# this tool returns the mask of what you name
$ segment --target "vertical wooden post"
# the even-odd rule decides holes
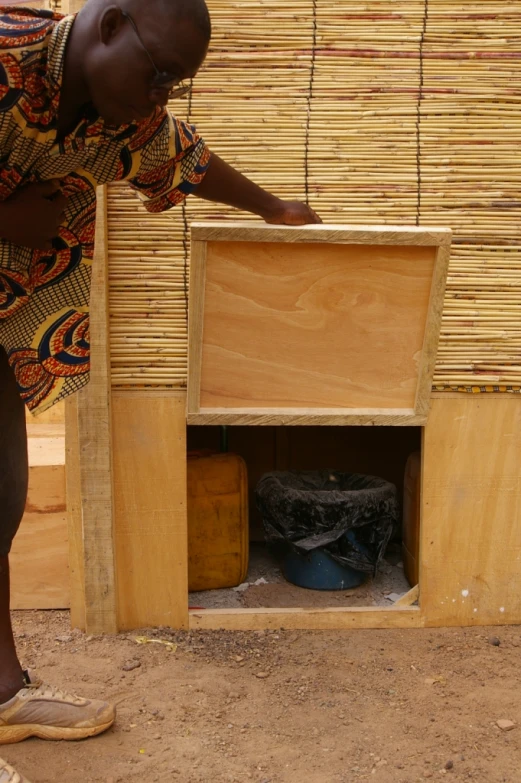
[[[66,502],[68,525],[69,564],[71,626],[85,631],[85,602],[83,532],[80,481],[80,467],[78,417],[78,395],[72,395],[65,400],[65,442],[66,458],[65,462],[66,472]]]
[[[83,528],[84,580],[85,588],[85,628],[88,633],[112,633],[118,631],[114,539],[113,485],[110,375],[110,354],[108,334],[107,220],[105,188],[99,188],[97,194],[96,239],[92,274],[90,339],[91,345],[91,382],[79,392],[77,406],[80,490]]]

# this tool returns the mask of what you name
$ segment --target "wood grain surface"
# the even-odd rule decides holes
[[[414,408],[436,251],[434,247],[375,246],[236,242],[209,242],[207,248],[204,325],[201,376],[200,408],[344,408]]]

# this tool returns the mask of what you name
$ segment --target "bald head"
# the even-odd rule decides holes
[[[177,21],[184,20],[188,20],[192,22],[202,34],[209,43],[211,36],[211,24],[210,15],[205,0],[159,0],[160,5],[163,13],[173,15]],[[133,0],[139,2],[142,7],[148,0]]]
[[[205,0],[123,0],[119,5],[137,16],[156,13],[163,15],[165,19],[177,22],[188,22],[195,26],[208,43],[211,37],[211,23],[208,9]]]
[[[147,15],[160,15],[168,21],[181,22],[189,22],[197,29],[208,43],[211,37],[211,24],[210,15],[205,0],[118,0],[117,5],[123,10],[133,15],[137,20]],[[115,5],[114,0],[87,0],[84,7],[83,13],[88,12],[98,13]]]
[[[133,119],[139,120],[152,115],[157,105],[165,106],[171,90],[182,82],[188,82],[195,76],[205,59],[211,35],[211,23],[205,0],[112,0],[88,0],[73,24],[74,51],[80,54],[80,67],[92,101],[101,115],[111,124],[124,124]]]

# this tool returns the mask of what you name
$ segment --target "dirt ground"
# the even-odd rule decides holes
[[[103,696],[118,703],[118,724],[103,736],[80,743],[47,743],[37,740],[0,748],[0,754],[20,769],[34,783],[124,783],[166,781],[178,783],[351,783],[362,779],[383,783],[415,783],[426,779],[518,783],[521,738],[520,663],[520,632],[519,628],[388,631],[231,633],[219,632],[176,633],[165,629],[111,637],[90,637],[70,631],[66,612],[15,613],[15,630],[22,659],[48,681],[87,696]],[[137,636],[156,637],[174,644],[137,644]],[[496,724],[503,719],[514,722],[512,730],[503,730]]]

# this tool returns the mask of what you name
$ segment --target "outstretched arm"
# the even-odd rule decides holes
[[[212,153],[208,169],[202,181],[193,192],[194,195],[203,199],[226,204],[257,215],[264,219],[267,223],[293,225],[301,225],[321,222],[320,217],[306,205],[298,201],[284,201],[266,191],[238,172],[218,156]]]

